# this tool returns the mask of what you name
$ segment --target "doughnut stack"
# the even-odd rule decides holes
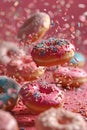
[[[0,120],[7,123],[9,126],[6,125],[7,128],[2,127],[1,129],[9,130],[18,130],[18,128],[17,124],[12,121],[11,129],[8,120],[10,121],[10,118],[15,118],[10,116],[10,114],[4,112],[7,111],[5,110],[10,111],[16,106],[17,101],[20,96],[20,99],[30,112],[34,114],[38,114],[37,120],[35,121],[35,125],[37,130],[73,130],[85,130],[85,122],[81,115],[68,111],[67,111],[63,109],[64,97],[64,93],[63,88],[76,88],[80,87],[83,83],[87,82],[87,73],[81,68],[85,63],[85,57],[79,53],[75,51],[75,47],[69,40],[65,39],[61,39],[57,37],[52,37],[45,40],[42,40],[43,37],[49,29],[50,27],[50,18],[48,14],[44,12],[36,12],[28,19],[21,26],[18,31],[18,37],[19,43],[15,43],[6,41],[0,41],[0,82],[0,108],[2,109],[2,113],[7,115],[7,121],[2,118],[3,115],[0,115],[1,116]],[[46,77],[48,72],[49,78],[51,73],[51,75],[53,79],[52,81]],[[82,58],[79,58],[79,54],[80,56]],[[61,88],[59,87],[61,84]],[[14,129],[13,128],[14,125]]]

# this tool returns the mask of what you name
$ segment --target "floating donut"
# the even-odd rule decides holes
[[[34,61],[35,61],[38,66],[51,66],[56,65],[63,64],[70,60],[74,55],[75,48],[74,45],[73,45],[68,41],[65,39],[58,39],[53,38],[49,39],[38,44],[34,47],[31,53],[32,56]]]
[[[49,15],[44,12],[37,12],[33,14],[30,18],[25,21],[23,25],[19,28],[18,33],[18,38],[22,39],[23,40],[24,39],[30,43],[34,42],[42,38],[45,33],[46,33],[49,28],[50,24],[50,19]]]
[[[38,79],[38,78],[44,74],[45,68],[43,67],[37,67],[37,66],[34,61],[33,61],[31,56],[26,56],[22,57],[19,57],[21,58],[12,61],[8,64],[7,65],[6,67],[7,71],[7,76],[14,78],[19,82],[30,81]]]
[[[74,56],[70,61],[70,65],[81,67],[83,67],[86,61],[85,57],[82,53],[78,52],[76,52]]]
[[[0,41],[0,64],[8,64],[11,60],[16,58],[17,56],[24,55],[24,52],[20,49],[18,48],[20,47],[16,46],[18,45],[12,42],[6,41]]]
[[[37,117],[35,122],[36,130],[86,130],[86,124],[84,120],[80,114],[74,113],[70,111],[58,108],[59,109],[54,108],[52,108],[42,113]]]
[[[0,76],[0,108],[4,110],[10,110],[15,106],[18,96],[20,89],[20,88],[19,84],[12,79],[6,76]]]
[[[48,84],[44,82],[33,81],[33,82],[28,83],[22,86],[24,87],[21,88],[20,95],[20,96],[23,102],[32,113],[39,113],[44,111],[52,107],[59,107],[63,105],[64,99],[64,95],[62,91],[57,87],[56,86],[55,84],[50,84],[50,83]]]
[[[8,112],[1,110],[0,111],[0,130],[19,130],[17,122],[15,118]]]
[[[76,67],[69,66],[65,67],[60,67],[62,66],[58,67],[54,72],[53,75],[54,79],[56,82],[57,83],[61,84],[62,86],[67,88],[72,87],[78,87],[82,85],[83,83],[87,82],[87,74],[83,69]]]

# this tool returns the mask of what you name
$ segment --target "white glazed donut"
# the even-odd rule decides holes
[[[52,108],[40,114],[37,118],[35,123],[36,129],[37,130],[86,130],[86,124],[84,120],[80,114],[74,113],[70,111],[59,108],[58,109],[54,108]]]
[[[8,112],[1,110],[0,111],[0,130],[19,130],[17,122],[15,118]]]
[[[18,32],[18,38],[20,38],[20,39],[28,42],[29,43],[35,42],[42,38],[48,30],[50,26],[50,17],[47,13],[43,12],[38,12],[40,11],[36,12],[32,15],[31,14],[30,19],[29,17],[19,29]],[[29,42],[30,41],[32,42]]]
[[[13,60],[15,56],[16,57],[19,55],[24,55],[24,52],[20,49],[18,48],[20,47],[16,46],[18,45],[12,42],[6,41],[0,41],[0,61],[2,64],[6,64],[10,62],[12,57],[13,57]],[[11,53],[13,54],[8,54]]]

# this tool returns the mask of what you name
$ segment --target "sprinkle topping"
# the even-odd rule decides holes
[[[68,52],[72,50],[75,50],[74,45],[71,44],[68,40],[64,39],[50,38],[49,39],[44,41],[40,43],[34,47],[31,53],[33,57],[39,57],[43,58],[45,56],[49,57],[50,56],[55,56],[59,57],[63,56],[66,52]]]
[[[55,84],[50,84],[42,82],[37,82],[33,81],[31,84],[31,82],[25,85],[21,88],[20,94],[24,103],[27,102],[27,98],[28,100],[28,102],[32,102],[42,104],[40,105],[49,104],[60,104],[62,99],[63,99],[63,94],[61,90],[59,90],[58,86],[57,88]],[[28,87],[28,91],[26,91],[27,89]],[[27,87],[26,89],[24,88]],[[57,100],[54,100],[55,99]]]

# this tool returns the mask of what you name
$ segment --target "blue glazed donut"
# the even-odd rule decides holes
[[[15,106],[18,96],[18,94],[20,90],[20,85],[12,79],[6,76],[0,76],[0,109],[6,110],[10,110]]]
[[[86,59],[85,59],[84,55],[78,52],[76,52],[74,56],[70,61],[71,66],[72,65],[75,65],[80,67],[84,66],[85,62]]]

